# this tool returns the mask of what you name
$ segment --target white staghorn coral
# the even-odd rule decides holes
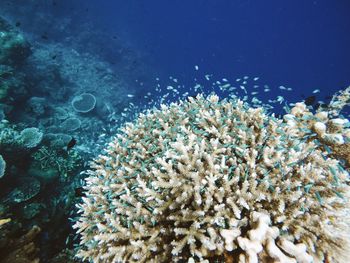
[[[298,104],[281,120],[267,114],[263,108],[251,108],[238,99],[220,101],[216,95],[205,97],[199,96],[141,114],[134,123],[128,123],[123,130],[110,144],[105,153],[96,159],[87,179],[86,196],[78,207],[81,214],[74,226],[81,237],[78,257],[94,262],[203,262],[215,260],[230,262],[349,262],[349,237],[350,215],[348,173],[322,142],[322,125],[314,123],[331,121],[326,116],[323,120],[309,112],[303,104]],[[349,130],[342,125],[337,132],[343,136]]]

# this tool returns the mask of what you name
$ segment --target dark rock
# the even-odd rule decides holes
[[[31,54],[30,46],[21,33],[17,31],[15,27],[11,26],[6,20],[0,17],[0,64],[3,64],[15,66],[22,64],[27,57]]]

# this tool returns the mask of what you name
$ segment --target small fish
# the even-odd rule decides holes
[[[16,22],[15,26],[18,27],[22,24],[20,22]]]
[[[228,83],[221,86],[223,88],[229,88],[230,86],[230,84]]]
[[[246,88],[242,85],[240,85],[240,87],[245,93],[246,95],[247,93],[247,92]]]
[[[206,74],[205,76],[206,80],[208,80],[209,82],[211,75],[210,74]]]
[[[200,84],[196,84],[194,87],[195,92],[197,92],[197,90],[201,88]]]
[[[284,97],[282,96],[277,96],[276,101],[280,103],[280,104],[284,101]]]
[[[127,97],[132,98],[135,96],[132,94],[127,94]]]
[[[320,90],[318,89],[316,89],[311,93],[315,94],[320,92]]]
[[[66,151],[67,150],[68,151],[74,147],[77,141],[76,140],[73,136],[72,139],[68,142],[67,147]]]
[[[276,118],[281,119],[282,119],[283,115],[279,113],[277,113],[275,114]]]
[[[75,197],[81,197],[85,196],[85,192],[83,187],[77,187],[79,188],[75,188]]]
[[[199,70],[199,66],[197,65],[195,65],[195,70],[199,71],[197,70]]]
[[[314,105],[315,106],[315,110],[316,109],[322,110],[327,109],[327,104],[325,103],[319,102]]]
[[[313,105],[315,103],[316,97],[317,96],[310,96],[305,99],[305,104],[308,106]]]
[[[48,40],[48,38],[47,33],[43,33],[41,36],[42,39],[47,40]]]

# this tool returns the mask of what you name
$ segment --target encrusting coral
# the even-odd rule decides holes
[[[253,108],[236,98],[220,101],[217,95],[199,96],[144,112],[134,123],[128,123],[109,145],[104,154],[99,156],[92,165],[86,185],[86,196],[78,207],[81,214],[74,227],[81,236],[78,257],[94,262],[223,262],[350,262],[350,230],[349,176],[344,164],[331,149],[333,145],[348,145],[350,134],[346,120],[338,116],[335,111],[312,114],[303,103],[298,103],[281,119],[267,113],[264,108]],[[336,131],[329,128],[330,123],[337,124]]]

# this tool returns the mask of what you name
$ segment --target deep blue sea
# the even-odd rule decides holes
[[[281,115],[283,106],[306,100],[312,111],[329,102],[333,94],[350,85],[350,0],[186,0],[154,0],[150,1],[132,0],[0,0],[0,263],[17,263],[30,261],[14,261],[12,256],[20,251],[18,242],[29,231],[34,238],[28,238],[27,244],[33,241],[37,250],[19,255],[23,260],[38,258],[42,262],[80,262],[72,259],[79,239],[72,228],[76,215],[76,205],[84,194],[84,181],[90,161],[99,155],[125,122],[132,120],[141,110],[186,97],[186,93],[192,96],[199,92],[209,93],[214,91],[223,99],[228,93],[220,87],[229,87],[240,96],[256,97],[264,103],[276,105],[271,111]],[[11,219],[2,226],[2,219]]]
[[[271,86],[285,85],[295,90],[289,99],[300,99],[301,94],[308,95],[313,89],[320,89],[324,96],[332,94],[336,90],[349,85],[350,67],[350,17],[347,15],[350,9],[350,3],[344,0],[338,1],[277,1],[252,1],[246,0],[234,1],[205,1],[201,0],[185,1],[165,1],[125,1],[121,2],[106,1],[98,4],[94,1],[84,1],[74,6],[75,11],[80,9],[80,21],[88,20],[96,25],[96,30],[104,30],[107,34],[120,36],[130,42],[136,49],[141,50],[149,56],[149,66],[154,68],[157,73],[164,78],[171,75],[180,79],[183,83],[190,84],[194,77],[206,74],[214,74],[216,78],[234,78],[245,75],[259,76]],[[198,65],[201,72],[194,72],[194,65]]]
[[[26,7],[23,1],[4,1],[3,5],[10,5],[16,12],[19,5],[23,10],[21,19],[26,21],[20,26],[29,32],[46,32],[56,41],[61,41],[65,38],[81,34],[84,29],[86,34],[101,33],[100,37],[92,37],[87,40],[89,46],[95,45],[95,51],[111,63],[119,59],[117,51],[113,49],[113,40],[117,39],[142,55],[136,63],[145,63],[144,67],[153,72],[152,78],[158,76],[164,79],[170,76],[178,77],[182,84],[192,85],[195,77],[199,78],[206,74],[214,74],[216,79],[225,78],[234,79],[243,75],[258,76],[271,87],[282,85],[293,88],[293,94],[288,94],[288,99],[300,99],[301,94],[308,96],[313,89],[321,89],[320,97],[331,95],[334,91],[349,85],[350,65],[350,53],[349,49],[350,39],[350,18],[347,14],[350,9],[350,3],[345,0],[286,1],[270,0],[266,1],[234,0],[205,1],[201,0],[183,1],[178,0],[172,1],[110,1],[77,0],[73,1],[37,1],[29,8],[30,16],[25,13]],[[45,12],[53,19],[43,24],[36,24],[36,12]],[[71,20],[63,32],[54,32],[51,26],[58,27],[59,19]],[[194,72],[194,65],[199,65],[200,72]],[[132,76],[141,79],[145,76]],[[85,28],[88,23],[90,28]]]

